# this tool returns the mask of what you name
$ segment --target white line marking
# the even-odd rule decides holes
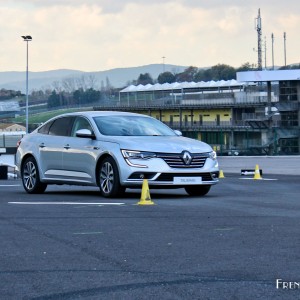
[[[244,180],[248,180],[263,181],[276,181],[279,179],[269,179],[263,178],[259,179],[247,178],[238,178]]]
[[[124,203],[87,203],[69,202],[7,202],[10,204],[30,205],[111,205],[118,206],[126,204]]]
[[[73,235],[87,235],[98,234],[102,234],[102,232],[76,232],[78,233],[73,233]]]
[[[13,187],[20,186],[22,185],[0,185],[0,187]]]

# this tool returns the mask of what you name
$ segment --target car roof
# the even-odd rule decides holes
[[[146,115],[140,114],[127,112],[113,111],[82,111],[80,112],[67,113],[60,115],[59,116],[59,117],[64,116],[85,116],[89,117],[106,116],[138,116],[149,117]]]

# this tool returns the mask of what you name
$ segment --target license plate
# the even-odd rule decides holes
[[[202,177],[174,177],[173,182],[173,184],[180,185],[190,185],[201,184],[202,182]]]

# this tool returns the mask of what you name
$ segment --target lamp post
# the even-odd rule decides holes
[[[23,39],[26,43],[26,133],[28,133],[29,132],[28,127],[28,42],[31,41],[32,41],[32,37],[29,35],[25,35],[27,36],[22,36]]]

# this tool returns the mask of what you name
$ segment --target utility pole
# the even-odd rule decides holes
[[[272,68],[274,71],[274,35],[272,32],[271,36],[272,42]]]
[[[264,47],[265,61],[265,69],[267,69],[267,50],[266,39],[266,35],[264,38]]]
[[[165,71],[165,58],[167,57],[164,56],[162,57],[163,61],[163,74]]]
[[[29,132],[29,125],[28,108],[29,105],[28,100],[28,42],[31,41],[32,41],[32,37],[29,35],[25,36],[22,36],[23,40],[27,43],[26,48],[26,134],[30,133]]]

